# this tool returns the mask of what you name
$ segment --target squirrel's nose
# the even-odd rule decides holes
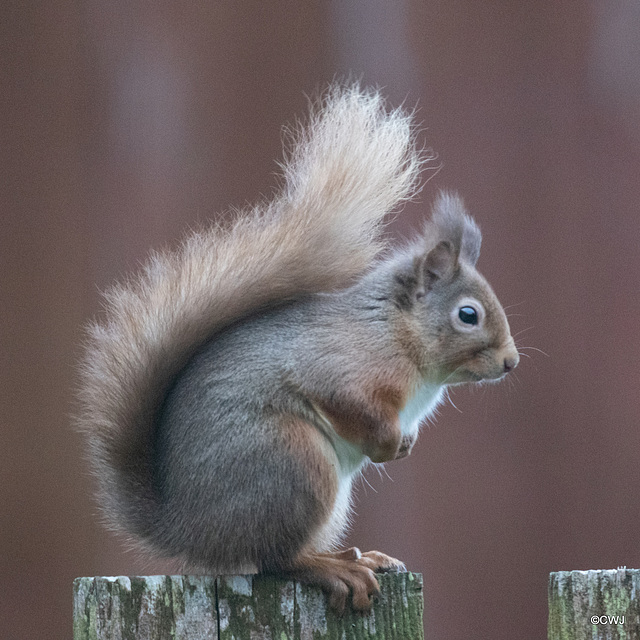
[[[511,356],[504,359],[504,372],[507,373],[514,369],[518,365],[519,359],[519,355],[514,355],[516,356]]]

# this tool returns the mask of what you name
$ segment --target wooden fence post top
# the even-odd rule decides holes
[[[261,638],[272,640],[374,640],[423,640],[423,584],[421,574],[412,573],[378,574],[381,592],[369,615],[359,615],[349,610],[341,619],[328,610],[326,597],[318,588],[269,576],[202,576],[85,577],[74,580],[74,640],[255,640]]]
[[[564,571],[550,573],[548,593],[549,605],[548,640],[640,640],[640,570],[621,568],[610,570]]]

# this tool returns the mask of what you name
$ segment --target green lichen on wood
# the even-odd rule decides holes
[[[349,610],[340,618],[327,608],[327,598],[319,588],[303,584],[284,581],[265,576],[228,577],[219,579],[218,587],[220,622],[220,640],[248,640],[262,637],[277,640],[379,640],[423,640],[423,617],[422,576],[418,573],[378,574],[381,590],[380,597],[375,601],[371,613],[362,616]]]
[[[178,640],[183,638],[193,640],[217,639],[217,617],[215,595],[215,578],[203,576],[164,576],[130,577],[113,577],[77,578],[74,583],[74,640]]]
[[[400,574],[378,574],[382,594],[374,603],[371,613],[363,616],[349,611],[342,617],[337,617],[327,607],[327,599],[320,589],[268,576],[231,576],[216,578],[204,576],[167,576],[99,578],[78,578],[74,584],[74,640],[238,640],[262,638],[273,640],[320,640],[324,639],[357,640],[423,640],[422,616],[423,612],[422,578],[420,574],[404,573]]]
[[[321,592],[314,588],[298,585],[296,591],[296,638],[355,640],[423,640],[423,586],[421,574],[402,573],[400,574],[378,574],[381,592],[374,602],[371,612],[365,615],[347,611],[343,617],[338,617],[326,610],[326,600]]]
[[[640,571],[622,568],[615,570],[556,572],[550,574],[548,597],[549,607],[548,636],[549,640],[640,640]],[[598,619],[596,625],[592,619],[595,615]]]
[[[218,580],[218,604],[220,627],[220,640],[249,640],[262,637],[277,640],[294,638],[293,621],[294,584],[290,582],[276,579],[269,576],[249,576],[222,576]]]

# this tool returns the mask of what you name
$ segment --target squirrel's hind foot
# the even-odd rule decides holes
[[[360,558],[358,559],[358,563],[368,567],[377,572],[392,572],[397,573],[402,572],[406,572],[406,567],[404,563],[383,553],[373,550],[368,552],[362,553]]]
[[[370,569],[375,572],[406,572],[406,567],[404,563],[383,553],[374,550],[362,553],[357,547],[352,547],[341,551],[321,553],[320,555],[340,559],[353,561]]]
[[[371,608],[371,598],[379,594],[379,584],[374,572],[405,571],[405,564],[382,553],[375,551],[362,553],[356,546],[339,552],[312,553],[299,557],[294,566],[280,573],[303,582],[320,586],[328,595],[330,608],[340,615],[344,613],[350,593],[353,610],[360,612],[368,612]]]

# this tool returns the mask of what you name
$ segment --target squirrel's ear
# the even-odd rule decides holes
[[[457,262],[457,253],[451,243],[447,240],[443,240],[427,253],[424,259],[424,278],[427,289],[431,289],[434,283],[438,280],[446,280],[454,273]]]
[[[441,191],[433,207],[432,222],[437,238],[441,241],[447,241],[451,243],[457,256],[464,260],[472,266],[475,266],[479,256],[481,244],[481,233],[477,224],[467,213],[462,199],[458,194]]]

